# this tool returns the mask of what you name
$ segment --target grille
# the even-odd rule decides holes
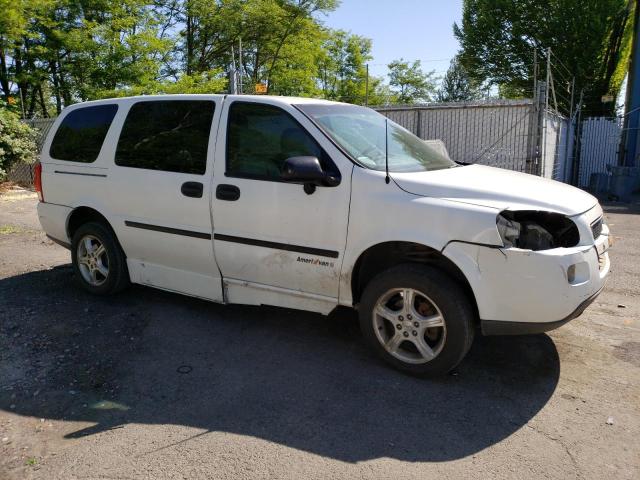
[[[593,234],[593,238],[596,239],[601,235],[603,226],[603,218],[601,217],[595,221],[591,224],[591,229]]]

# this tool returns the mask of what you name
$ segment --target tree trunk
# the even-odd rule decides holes
[[[5,96],[8,98],[10,94],[10,89],[8,72],[4,48],[0,47],[0,85]]]
[[[31,97],[29,102],[28,117],[29,118],[33,118],[34,112],[35,112],[36,100],[36,93],[37,93],[35,88],[31,88]]]
[[[71,98],[71,94],[68,89],[66,81],[64,77],[64,72],[62,62],[61,64],[59,53],[57,57],[58,72],[60,88],[60,93],[64,102],[65,107],[72,103]]]
[[[41,107],[43,118],[48,118],[49,116],[44,98],[42,87],[42,85],[39,85],[38,89],[39,95],[39,99]]]
[[[57,65],[55,60],[49,62],[52,77],[53,85],[53,91],[55,96],[56,102],[56,114],[59,115],[62,109],[62,101],[60,93],[60,85],[58,77],[58,72]]]
[[[22,112],[24,112],[26,108],[25,102],[26,102],[28,97],[29,91],[29,87],[28,82],[24,81],[22,77],[23,69],[22,56],[22,52],[19,46],[14,49],[14,60],[15,76],[18,87]]]
[[[192,72],[193,59],[194,51],[194,33],[193,18],[187,10],[186,27],[186,69],[186,74],[191,76]],[[189,9],[188,3],[186,8]]]

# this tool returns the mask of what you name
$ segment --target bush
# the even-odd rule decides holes
[[[11,166],[17,162],[33,163],[36,159],[37,153],[36,133],[32,128],[20,121],[18,116],[5,108],[0,108],[0,180],[4,179]]]

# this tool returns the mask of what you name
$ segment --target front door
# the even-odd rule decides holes
[[[224,103],[214,165],[213,204],[214,244],[216,259],[228,289],[229,301],[241,303],[264,303],[287,306],[299,306],[311,310],[325,311],[329,305],[337,303],[340,271],[346,242],[352,165],[345,157],[337,158],[341,153],[327,141],[323,145],[308,132],[313,131],[321,138],[315,126],[293,107],[270,100],[252,101],[234,99]],[[296,156],[313,156],[319,158],[324,170],[340,176],[341,183],[334,187],[318,187],[311,193],[301,185],[284,181],[280,172],[285,159]],[[302,304],[286,300],[301,297]],[[249,289],[250,294],[243,294],[242,288]]]

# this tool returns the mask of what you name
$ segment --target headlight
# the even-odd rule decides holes
[[[497,228],[505,247],[514,247],[532,250],[544,250],[561,247],[571,247],[579,244],[579,232],[574,222],[566,216],[557,213],[537,211],[503,211],[498,215],[496,220]]]

